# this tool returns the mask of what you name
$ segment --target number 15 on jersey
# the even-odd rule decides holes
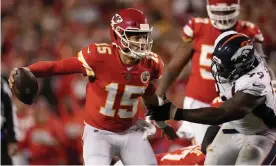
[[[120,107],[125,106],[131,107],[131,111],[127,111],[127,109],[120,108],[117,113],[117,115],[121,118],[133,118],[135,115],[137,111],[138,102],[138,98],[131,98],[132,95],[142,95],[144,92],[146,87],[140,86],[125,85],[123,94],[121,99],[118,99],[117,95],[118,91],[119,85],[118,83],[111,83],[105,87],[105,89],[107,92],[107,96],[105,105],[100,109],[100,113],[106,116],[114,117],[115,115],[116,110],[114,109],[114,105],[116,100],[120,100]]]

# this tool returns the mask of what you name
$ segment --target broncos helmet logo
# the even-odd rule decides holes
[[[253,49],[253,45],[247,45],[243,47],[242,47],[236,51],[236,53],[231,57],[231,61],[235,61],[239,58],[243,56],[247,57],[252,49]]]

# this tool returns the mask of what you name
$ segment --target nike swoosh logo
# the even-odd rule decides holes
[[[91,52],[89,48],[88,46],[88,51],[87,51],[89,55]]]
[[[254,83],[251,85],[256,86],[261,86],[259,85]]]
[[[263,88],[265,88],[265,85],[261,84],[259,84],[253,83],[252,85],[256,87]]]
[[[253,83],[253,86],[260,86],[260,84]]]

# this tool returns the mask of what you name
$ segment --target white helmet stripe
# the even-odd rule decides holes
[[[150,30],[149,24],[140,24],[140,29],[143,30]]]
[[[236,33],[238,32],[234,31],[230,30],[232,31],[227,31],[223,33],[220,34],[215,41],[214,46],[215,48],[217,46],[218,42],[224,38],[224,37],[234,34],[238,34]]]

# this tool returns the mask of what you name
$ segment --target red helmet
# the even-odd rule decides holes
[[[237,20],[240,10],[240,4],[239,0],[207,0],[207,11],[210,18],[213,26],[218,29],[223,30],[229,29],[234,26]]]
[[[132,8],[128,8],[119,11],[112,17],[110,27],[110,33],[112,41],[112,43],[118,47],[123,53],[129,56],[139,59],[144,57],[147,56],[151,49],[153,41],[151,37],[152,27],[150,27],[144,14],[140,11],[136,9]],[[138,40],[131,40],[130,37],[133,36],[140,36],[140,35],[144,36],[142,38],[138,38]]]

